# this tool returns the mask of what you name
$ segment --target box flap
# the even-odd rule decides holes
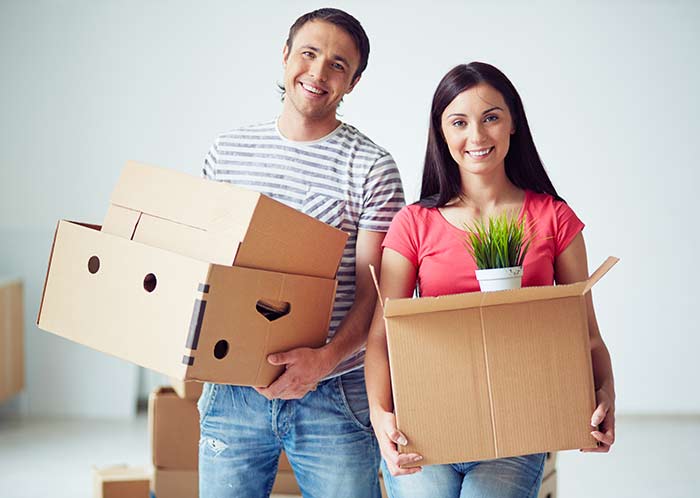
[[[175,170],[128,161],[122,172],[111,198],[111,203],[189,226],[206,230],[210,230],[222,224],[238,223],[247,226],[261,194],[227,184],[204,180]]]
[[[590,291],[593,286],[619,261],[619,258],[614,257],[610,255],[600,266],[589,278],[586,282],[583,292],[584,294]]]
[[[392,299],[387,299],[384,305],[384,314],[386,318],[401,316],[469,308],[493,306],[565,298],[585,294],[620,259],[610,256],[594,273],[588,280],[566,285],[542,286],[492,292],[476,292],[432,297]]]
[[[101,231],[129,239],[132,239],[140,218],[142,212],[121,206],[110,204]]]

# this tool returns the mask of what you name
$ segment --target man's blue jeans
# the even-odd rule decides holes
[[[541,484],[545,454],[534,454],[524,456],[476,462],[425,466],[422,471],[411,475],[393,477],[389,473],[384,462],[381,464],[388,495],[393,498],[536,498]]]
[[[268,400],[251,388],[216,384],[205,384],[198,406],[200,413],[199,480],[200,498],[256,498],[269,496],[275,478],[281,449],[285,450],[303,494],[305,498],[380,498],[378,471],[380,455],[370,424],[363,368],[320,383],[316,389],[299,400]]]

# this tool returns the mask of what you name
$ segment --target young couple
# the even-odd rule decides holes
[[[220,134],[205,158],[204,177],[254,189],[347,232],[350,236],[338,272],[338,288],[326,345],[318,349],[300,348],[268,356],[269,363],[286,366],[283,375],[263,389],[206,383],[199,402],[201,435],[199,454],[200,498],[256,498],[270,495],[281,449],[286,452],[305,498],[379,498],[378,470],[380,459],[388,492],[393,497],[536,497],[544,468],[542,454],[458,464],[403,468],[405,463],[420,461],[420,455],[397,453],[407,438],[397,430],[393,409],[385,331],[368,265],[379,268],[383,297],[411,297],[418,283],[424,297],[478,290],[473,264],[464,257],[463,224],[508,210],[525,213],[547,237],[538,240],[526,258],[523,286],[561,284],[584,280],[588,274],[582,223],[554,189],[538,156],[519,95],[507,77],[491,65],[475,62],[454,67],[439,83],[433,99],[420,202],[405,207],[399,172],[390,154],[352,126],[337,119],[336,110],[343,97],[354,89],[368,63],[369,41],[357,19],[338,9],[320,9],[301,16],[291,27],[283,50],[284,82],[282,111],[278,119]],[[592,434],[601,443],[595,451],[608,451],[614,440],[614,387],[609,354],[599,332],[589,298],[589,327],[598,407],[591,416]]]

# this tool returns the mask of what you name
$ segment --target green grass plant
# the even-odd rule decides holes
[[[531,245],[534,234],[534,223],[529,223],[525,215],[520,219],[515,215],[505,212],[499,215],[489,218],[487,222],[478,219],[471,224],[465,224],[466,236],[466,246],[469,253],[474,259],[478,269],[485,269],[504,268],[522,266],[525,257]]]

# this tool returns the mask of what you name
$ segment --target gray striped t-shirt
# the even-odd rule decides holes
[[[355,251],[358,229],[386,232],[393,217],[404,204],[403,190],[398,170],[391,155],[349,124],[342,123],[327,136],[311,142],[294,142],[283,137],[277,127],[277,120],[236,129],[219,135],[205,158],[203,173],[205,178],[234,184],[257,191],[346,232],[349,236],[338,272],[338,285],[328,338],[332,338],[337,328],[354,301],[355,285]],[[329,377],[337,376],[359,367],[363,364],[365,348],[343,361]]]

